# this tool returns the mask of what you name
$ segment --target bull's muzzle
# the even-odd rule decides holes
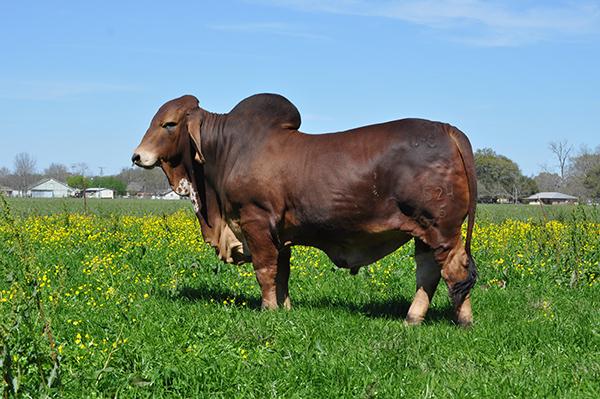
[[[147,169],[151,169],[158,165],[159,161],[157,157],[151,153],[141,152],[136,151],[131,157],[132,163],[136,165]]]

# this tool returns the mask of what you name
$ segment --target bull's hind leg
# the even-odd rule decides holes
[[[474,261],[467,253],[461,241],[458,239],[456,244],[447,254],[443,260],[439,259],[443,265],[441,273],[448,287],[450,297],[454,305],[456,320],[460,325],[467,326],[471,325],[473,321],[472,311],[470,297],[470,292],[476,280],[477,275]]]
[[[439,264],[435,259],[433,250],[419,239],[415,239],[416,282],[416,293],[407,315],[405,323],[409,325],[418,325],[423,321],[439,282],[441,269]]]
[[[290,267],[291,247],[285,247],[279,251],[277,272],[276,277],[276,288],[277,304],[284,307],[286,309],[291,309],[291,304],[288,287],[290,272]]]

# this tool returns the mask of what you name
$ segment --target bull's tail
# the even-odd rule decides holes
[[[466,252],[470,257],[471,253],[470,246],[475,218],[477,195],[477,186],[475,164],[471,145],[465,134],[453,126],[448,125],[447,128],[448,135],[452,138],[456,145],[462,161],[467,179],[469,192],[469,196],[467,230],[465,245]]]
[[[465,244],[465,248],[468,258],[468,277],[463,281],[459,282],[454,285],[451,294],[455,303],[461,303],[475,283],[477,276],[476,265],[471,254],[471,242],[474,225],[477,199],[477,185],[475,164],[471,145],[466,135],[458,129],[450,125],[446,125],[447,132],[456,145],[462,161],[467,179],[469,192],[469,201],[467,215],[467,230]]]

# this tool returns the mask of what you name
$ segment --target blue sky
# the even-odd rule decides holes
[[[299,109],[303,119],[301,130],[312,133],[342,130],[366,124],[408,117],[419,117],[452,123],[468,134],[475,148],[490,147],[516,161],[527,175],[538,173],[542,165],[555,166],[547,143],[565,139],[574,145],[600,146],[600,1],[505,1],[451,0],[430,1],[298,0],[129,2],[36,1],[0,3],[0,166],[12,167],[17,152],[30,152],[41,170],[53,162],[68,164],[87,162],[91,173],[113,174],[129,164],[132,149],[137,145],[159,105],[182,94],[195,94],[204,108],[216,112],[226,112],[242,99],[257,92],[275,92],[287,96]]]

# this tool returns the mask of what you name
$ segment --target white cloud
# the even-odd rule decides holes
[[[600,7],[597,3],[587,2],[541,2],[537,4],[523,1],[507,2],[472,0],[386,0],[377,1],[357,0],[286,0],[266,1],[270,4],[284,6],[311,12],[321,12],[396,19],[438,31],[448,38],[475,45],[490,46],[503,46],[518,45],[548,40],[570,40],[600,33]]]

